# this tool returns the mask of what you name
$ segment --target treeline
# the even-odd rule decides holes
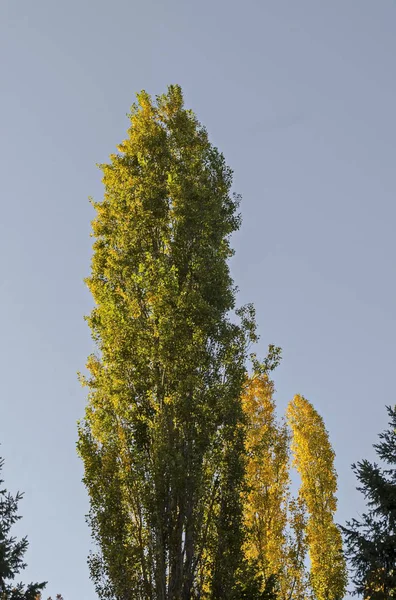
[[[396,595],[396,477],[395,412],[389,408],[391,423],[376,448],[380,458],[390,463],[387,471],[365,461],[354,467],[368,503],[368,514],[340,529],[335,522],[337,480],[333,452],[323,420],[309,401],[298,395],[290,402],[284,419],[277,417],[272,374],[280,359],[280,349],[273,346],[261,362],[250,349],[257,339],[254,307],[236,308],[235,288],[227,264],[233,253],[229,236],[240,227],[239,197],[231,194],[232,172],[193,113],[185,108],[180,87],[172,86],[154,101],[143,91],[132,108],[127,136],[103,168],[104,200],[92,203],[97,213],[93,225],[94,242],[91,274],[86,281],[96,305],[87,319],[97,348],[87,362],[88,374],[80,379],[89,390],[85,417],[79,424],[78,451],[84,463],[84,481],[90,497],[89,523],[98,552],[89,556],[89,568],[98,597],[104,600],[342,600],[347,589],[347,571],[341,529],[352,567],[355,589],[365,597],[381,600]],[[7,536],[13,521],[0,513],[0,600],[35,600],[45,584],[15,587],[8,583],[21,569],[26,540],[19,544]],[[296,496],[291,493],[290,468],[298,470],[301,484]],[[16,502],[8,504],[8,513],[15,511]]]

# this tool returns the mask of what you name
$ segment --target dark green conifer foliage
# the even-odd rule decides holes
[[[396,408],[387,407],[390,420],[388,429],[379,436],[380,440],[374,447],[379,458],[387,464],[389,468],[382,468],[377,464],[364,460],[352,466],[360,484],[358,490],[362,492],[367,502],[367,512],[363,514],[360,520],[353,519],[343,528],[347,550],[354,572],[354,583],[356,587],[356,593],[361,594],[365,598],[373,600],[388,600],[396,597]]]
[[[26,586],[21,583],[17,583],[15,579],[26,566],[24,562],[24,556],[28,546],[28,539],[25,537],[18,541],[11,533],[13,525],[21,518],[18,514],[18,504],[24,495],[18,492],[14,497],[2,487],[4,482],[0,478],[0,600],[35,600],[40,597],[40,593],[45,587],[46,583],[31,583]],[[2,470],[4,461],[0,457],[0,474]]]

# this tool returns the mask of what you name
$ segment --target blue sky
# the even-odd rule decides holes
[[[0,4],[1,93],[0,98],[0,163],[2,188],[0,227],[0,366],[0,452],[6,460],[4,474],[9,490],[25,490],[19,531],[30,537],[26,579],[49,580],[48,593],[62,592],[66,600],[95,599],[86,564],[91,539],[83,518],[89,506],[75,449],[77,419],[84,413],[85,396],[74,374],[83,368],[92,343],[83,315],[90,311],[91,300],[82,280],[89,273],[91,208],[86,197],[103,195],[97,163],[105,161],[124,136],[128,123],[126,116],[137,90],[161,94],[169,83],[181,83],[188,107],[192,107],[235,172],[235,191],[242,193],[243,227],[234,238],[233,276],[240,289],[239,302],[255,302],[263,352],[269,342],[283,347],[284,359],[275,376],[280,414],[295,392],[306,395],[324,417],[336,452],[339,477],[339,522],[356,515],[363,505],[350,470],[352,461],[373,456],[372,444],[387,422],[385,404],[393,404],[396,327],[395,238],[396,40],[396,4],[389,0],[332,0],[190,1],[71,0],[67,2],[4,0]]]

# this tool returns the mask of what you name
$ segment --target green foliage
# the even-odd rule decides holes
[[[231,195],[232,173],[192,112],[184,109],[181,88],[170,85],[168,93],[153,100],[144,92],[138,95],[138,103],[132,107],[130,130],[109,164],[101,165],[105,190],[104,200],[93,204],[97,215],[93,222],[94,248],[91,275],[86,281],[96,304],[88,320],[98,351],[87,360],[90,376],[81,380],[90,389],[85,419],[80,423],[78,449],[84,463],[86,484],[91,504],[89,519],[99,552],[90,558],[91,574],[100,598],[128,600],[211,598],[234,599],[239,595],[238,570],[242,562],[243,531],[241,498],[244,476],[244,420],[241,398],[249,342],[255,340],[254,310],[250,306],[241,311],[239,326],[228,317],[235,308],[234,289],[227,262],[232,253],[228,238],[239,226],[238,197]]]
[[[273,575],[269,576],[265,581],[260,573],[260,567],[258,563],[254,561],[244,561],[240,573],[240,582],[237,596],[235,597],[239,600],[274,600],[278,598],[278,583],[276,577]]]
[[[360,485],[357,489],[362,492],[367,502],[368,511],[362,515],[361,520],[351,519],[343,529],[348,553],[354,572],[355,592],[373,600],[388,600],[396,597],[396,408],[386,407],[390,418],[389,429],[380,434],[380,442],[374,446],[377,454],[381,460],[388,464],[390,468],[384,469],[374,463],[364,460],[352,466]]]
[[[21,518],[17,513],[18,509],[18,504],[24,495],[18,492],[14,497],[4,489],[0,489],[0,600],[35,600],[40,597],[40,593],[45,587],[47,583],[31,583],[25,586],[21,583],[17,583],[14,581],[16,577],[26,566],[24,562],[24,556],[28,546],[27,538],[25,537],[18,541],[11,534],[11,530],[14,524]],[[2,469],[4,461],[0,458],[0,473]],[[4,481],[0,479],[0,487]]]
[[[258,360],[255,353],[251,353],[250,357],[252,362],[253,371],[256,376],[263,376],[268,375],[278,367],[281,361],[282,357],[282,349],[272,344],[270,344],[268,348],[268,352],[263,362]]]

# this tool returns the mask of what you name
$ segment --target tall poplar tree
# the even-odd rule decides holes
[[[247,533],[244,549],[247,559],[256,561],[264,581],[275,580],[278,600],[308,600],[311,591],[306,567],[307,543],[306,529],[307,523],[305,503],[300,493],[298,498],[292,498],[290,488],[290,441],[291,433],[286,423],[277,421],[274,394],[274,383],[270,379],[267,372],[254,374],[247,382],[243,397],[243,406],[248,422],[246,443],[247,457],[247,491],[244,504],[244,514]]]
[[[245,523],[248,533],[244,547],[247,558],[258,563],[264,581],[276,576],[278,583],[280,599],[284,597],[286,562],[287,564],[287,511],[290,480],[289,471],[289,433],[285,424],[279,424],[276,419],[273,383],[266,374],[256,374],[248,380],[243,397],[243,407],[248,419],[246,446],[247,454],[247,490],[244,513]]]
[[[341,600],[344,596],[347,583],[346,565],[342,550],[342,540],[340,531],[334,521],[334,516],[337,504],[336,498],[337,478],[334,466],[334,453],[322,418],[308,401],[298,394],[289,405],[287,411],[288,420],[292,431],[292,451],[294,458],[294,464],[300,474],[301,482],[299,497],[307,509],[308,517],[306,528],[310,567],[310,584],[316,600]]]
[[[168,93],[153,100],[143,91],[132,109],[128,134],[103,169],[104,199],[93,204],[97,214],[93,223],[94,249],[91,274],[87,281],[96,305],[88,319],[97,350],[88,360],[89,376],[81,379],[90,388],[85,418],[79,425],[79,450],[85,469],[84,479],[90,498],[89,522],[99,551],[90,558],[91,574],[100,598],[123,600],[188,600],[194,598],[232,599],[242,597],[247,584],[242,552],[243,536],[241,496],[244,476],[244,420],[240,395],[246,375],[245,361],[249,340],[254,338],[254,315],[251,306],[239,312],[240,325],[228,316],[235,306],[235,293],[227,262],[232,253],[228,236],[239,227],[238,198],[231,195],[232,172],[192,112],[184,108],[181,88],[170,85]]]

